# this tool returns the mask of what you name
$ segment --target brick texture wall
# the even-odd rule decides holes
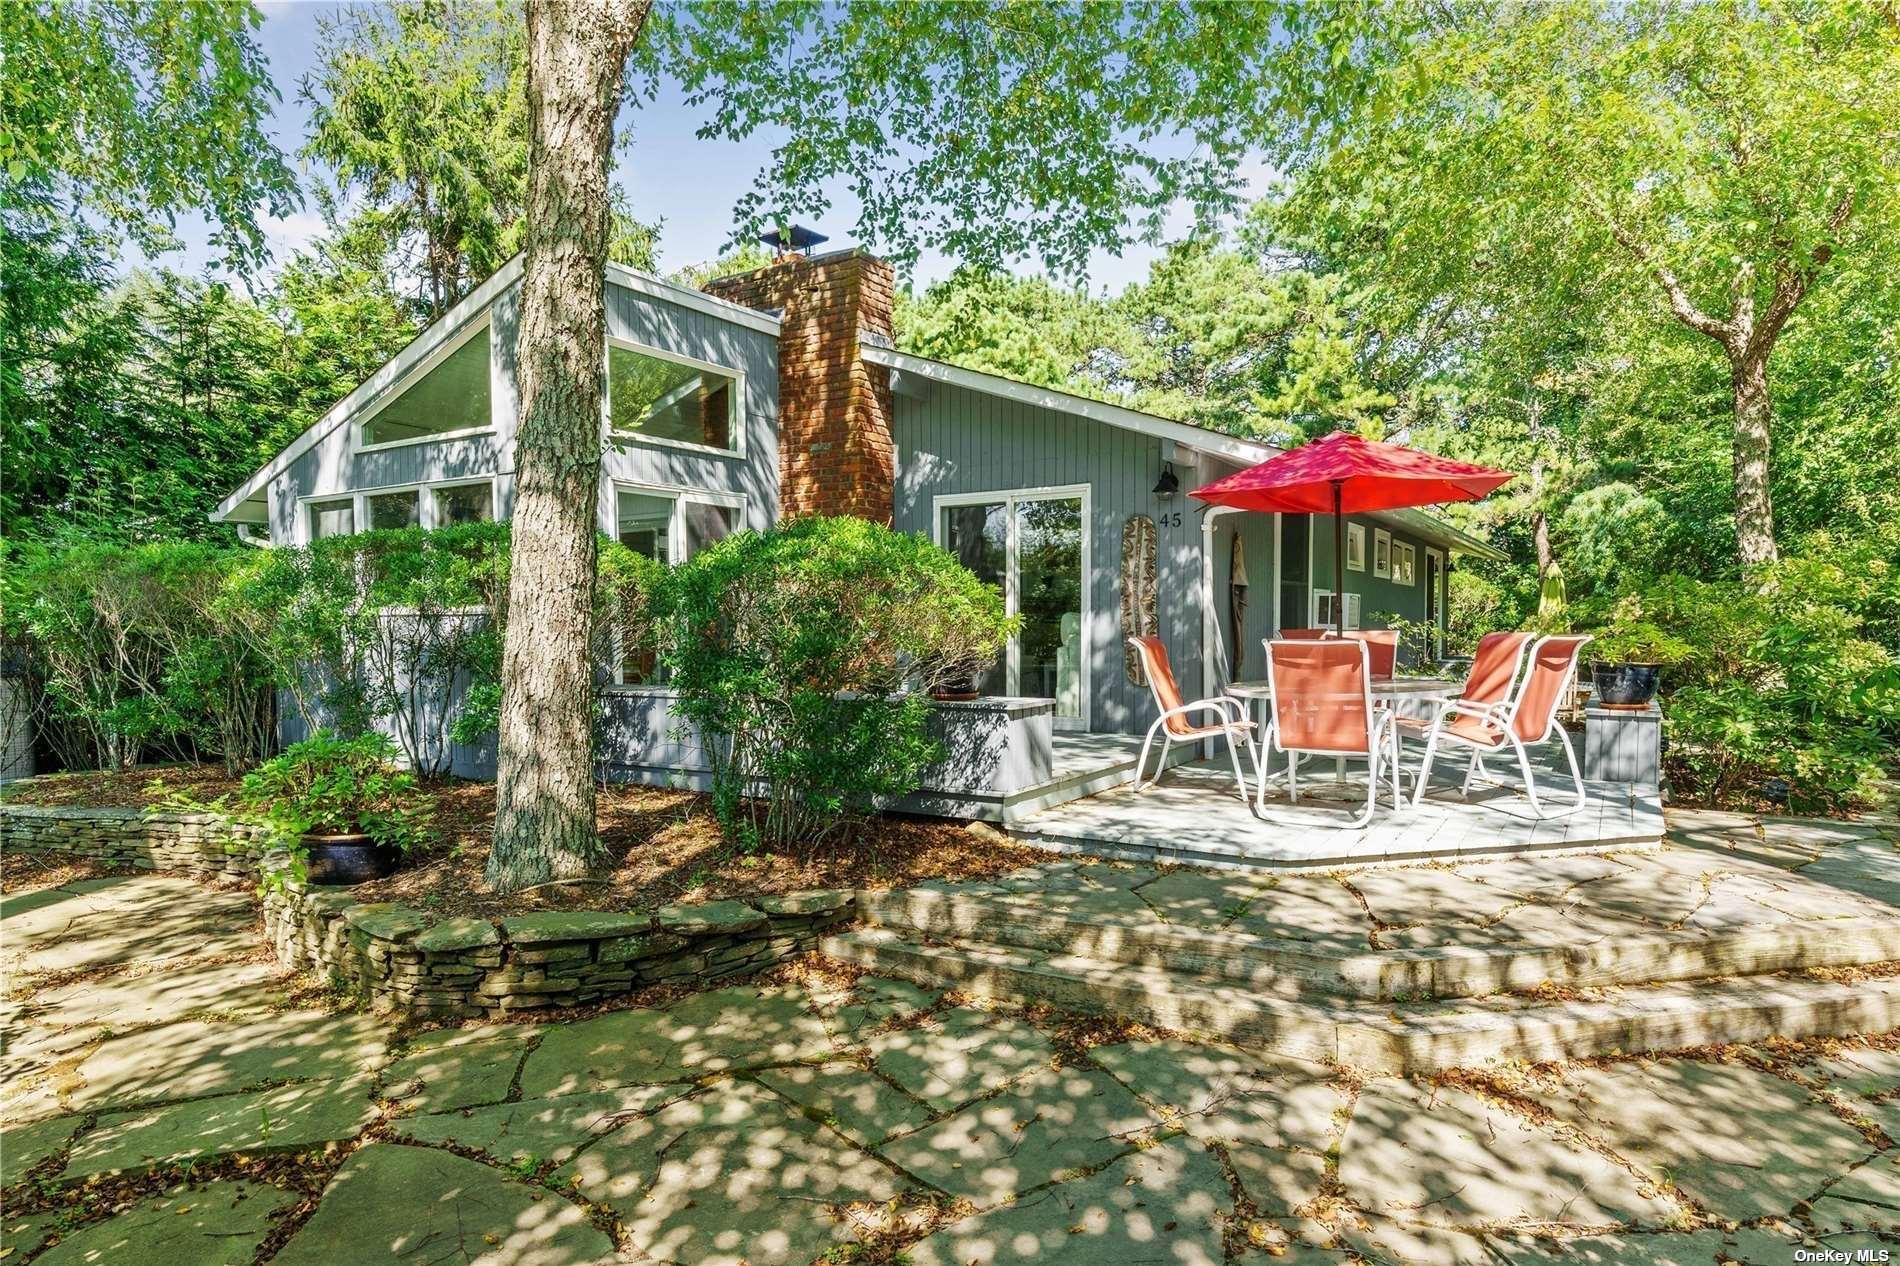
[[[891,337],[894,276],[889,263],[853,249],[814,257],[788,257],[762,269],[712,281],[706,292],[752,308],[780,311],[780,511],[785,518],[806,514],[850,514],[889,524],[893,513],[892,405],[888,369],[866,363],[860,353],[860,330]]]

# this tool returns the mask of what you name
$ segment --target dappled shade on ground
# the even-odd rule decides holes
[[[1345,1264],[1349,1246],[1373,1261],[1490,1265],[1781,1266],[1808,1235],[1838,1250],[1897,1243],[1900,1179],[1888,1141],[1900,1130],[1900,1034],[1405,1080],[1038,1013],[995,1013],[902,981],[807,970],[794,983],[737,985],[612,1012],[402,1033],[380,1016],[274,1009],[272,977],[200,955],[250,924],[212,890],[148,874],[10,895],[0,911],[0,939],[23,961],[60,965],[52,977],[18,977],[7,1009],[0,1248],[55,1266],[126,1260],[289,1263],[448,1261],[493,1266],[596,1266],[620,1251],[667,1263],[806,1263],[860,1239],[874,1262],[904,1254],[918,1266],[1116,1262]],[[1826,919],[1836,898],[1889,897],[1888,842],[1858,831],[1820,845],[1773,832],[1716,832],[1659,855],[1558,859],[1263,881],[1190,872],[1070,866],[1012,875],[994,885],[1004,900],[1101,914],[1104,935],[1149,920],[1189,927],[1292,927],[1367,945],[1399,928],[1503,927],[1533,909],[1574,924],[1650,928],[1716,911],[1780,920]],[[207,984],[229,971],[229,1006]],[[170,954],[146,971],[128,953]]]

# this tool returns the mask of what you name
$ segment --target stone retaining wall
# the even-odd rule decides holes
[[[760,898],[755,904],[728,901],[665,907],[651,913],[543,912],[494,921],[465,917],[437,918],[396,903],[356,904],[346,890],[288,886],[264,889],[265,928],[280,961],[332,976],[372,1009],[435,1015],[502,1016],[538,1007],[586,1004],[653,986],[717,980],[747,974],[813,948],[826,930],[852,917],[853,896],[846,892],[819,891]]]
[[[584,1004],[658,985],[718,980],[750,973],[812,948],[827,930],[854,917],[852,893],[813,891],[757,899],[664,907],[650,913],[542,912],[493,921],[466,917],[437,918],[398,903],[360,904],[349,890],[282,883],[261,887],[265,930],[277,957],[288,965],[328,975],[374,1010],[434,1015],[501,1016],[532,1008]],[[0,849],[64,853],[200,876],[255,877],[272,866],[260,831],[213,814],[147,814],[127,809],[57,809],[0,805]]]
[[[122,808],[58,808],[0,805],[0,848],[19,851],[48,851],[87,857],[106,862],[204,877],[224,876],[256,877],[266,846],[265,831],[210,812],[147,812]]]

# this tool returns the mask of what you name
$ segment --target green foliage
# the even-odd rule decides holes
[[[811,844],[844,830],[878,801],[908,793],[939,749],[926,735],[927,691],[965,679],[992,664],[1012,628],[998,594],[925,539],[854,518],[807,517],[766,532],[738,532],[666,573],[655,597],[663,656],[682,717],[700,730],[714,756],[715,806],[728,833],[749,845]]]
[[[1612,593],[1625,586],[1625,576],[1645,580],[1665,572],[1676,553],[1675,523],[1660,501],[1624,483],[1611,483],[1585,490],[1571,500],[1557,520],[1554,544],[1563,562],[1565,578],[1586,593]]]
[[[1900,30],[1880,7],[1826,0],[1807,5],[1514,3],[1433,13],[1406,8],[1410,29],[1361,31],[1343,88],[1306,102],[1285,196],[1257,209],[1266,236],[1322,268],[1342,270],[1367,297],[1365,315],[1388,365],[1421,375],[1420,416],[1446,449],[1552,463],[1554,493],[1621,481],[1664,504],[1675,521],[1673,563],[1720,574],[1737,572],[1731,441],[1736,409],[1731,357],[1770,349],[1775,408],[1770,486],[1784,543],[1842,513],[1863,524],[1894,508],[1895,456],[1876,438],[1896,424],[1893,318],[1900,307],[1884,246],[1900,233],[1900,142],[1885,121],[1900,113]]]
[[[1367,376],[1366,358],[1339,280],[1271,266],[1258,253],[1205,238],[1195,238],[1170,246],[1142,281],[1115,298],[1098,298],[1060,288],[1047,279],[963,269],[919,296],[901,295],[896,314],[896,342],[908,351],[1025,381],[1115,402],[1226,432],[1284,443],[1332,428],[1340,418],[1369,426],[1394,399]]]
[[[0,83],[0,205],[53,207],[132,234],[149,254],[170,244],[172,223],[181,211],[203,211],[226,263],[245,270],[264,260],[266,246],[255,221],[261,203],[277,216],[288,215],[296,204],[296,181],[265,130],[271,101],[276,98],[263,54],[252,35],[260,17],[251,3],[188,4],[127,0],[20,0],[0,6],[0,48],[5,50],[6,71]]]
[[[231,529],[207,518],[226,493],[413,336],[413,329],[363,270],[333,256],[300,256],[285,267],[278,292],[256,302],[224,283],[206,283],[167,272],[134,274],[115,287],[103,262],[110,244],[82,226],[10,216],[0,237],[0,262],[8,282],[0,308],[0,440],[7,454],[7,477],[0,485],[0,533],[14,539],[231,540]]]
[[[7,546],[0,585],[8,644],[19,647],[46,694],[51,734],[65,761],[77,767],[125,768],[156,747],[173,744],[194,755],[207,749],[220,752],[233,772],[259,759],[273,743],[274,714],[271,666],[241,634],[222,596],[239,559],[231,552],[189,542],[135,546],[82,544],[56,551],[32,544]]]
[[[311,107],[310,133],[301,153],[327,170],[332,182],[318,187],[319,205],[336,238],[360,258],[371,257],[405,292],[406,311],[419,322],[435,319],[523,248],[529,149],[525,26],[521,6],[492,0],[429,0],[416,4],[359,8],[322,23],[315,69],[303,79],[298,99]],[[621,193],[615,189],[609,258],[646,270],[654,265],[656,229],[634,219]]]
[[[428,774],[447,771],[455,694],[474,680],[492,679],[498,655],[490,618],[506,594],[507,525],[479,522],[428,531],[412,527],[327,538],[304,548],[282,547],[258,552],[233,580],[231,607],[310,725],[330,725],[351,738],[388,719],[413,767]]]
[[[1841,809],[1869,799],[1900,734],[1900,667],[1890,653],[1864,637],[1857,616],[1808,586],[1812,563],[1787,559],[1770,569],[1765,589],[1735,581],[1704,581],[1672,574],[1619,605],[1623,622],[1588,653],[1608,659],[1620,650],[1655,653],[1664,660],[1665,765],[1677,795],[1707,803],[1755,804],[1771,778],[1787,783],[1789,802],[1798,810]]]
[[[690,105],[708,107],[702,136],[741,140],[763,130],[777,136],[770,165],[738,207],[738,240],[779,218],[820,219],[829,207],[826,188],[849,187],[860,205],[856,237],[908,262],[925,243],[952,258],[988,268],[1037,251],[1052,273],[1080,275],[1092,250],[1118,247],[1130,235],[1156,237],[1167,213],[1187,204],[1203,224],[1236,207],[1247,138],[1277,83],[1261,72],[1288,19],[1308,30],[1297,6],[1273,4],[1001,5],[867,0],[844,7],[783,3],[682,6],[655,10],[635,69],[648,78],[663,69],[683,81]]]
[[[1592,661],[1615,664],[1668,665],[1685,661],[1697,652],[1689,642],[1664,630],[1646,617],[1640,596],[1631,593],[1615,603],[1604,620],[1584,622],[1581,627],[1593,635],[1585,653]]]
[[[397,748],[386,735],[372,733],[346,738],[321,730],[308,739],[290,746],[243,777],[237,799],[240,806],[275,827],[295,854],[305,834],[365,834],[379,844],[408,852],[428,839],[427,820],[434,798],[422,790],[413,774],[395,766]]]

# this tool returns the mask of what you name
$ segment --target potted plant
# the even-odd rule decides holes
[[[374,732],[347,739],[321,730],[310,739],[293,745],[244,776],[238,795],[240,805],[277,830],[302,877],[315,884],[338,885],[359,883],[393,874],[405,853],[426,838],[425,820],[433,799],[421,790],[414,775],[394,764],[397,750],[390,738]]]
[[[1659,690],[1662,667],[1683,660],[1692,650],[1686,642],[1642,618],[1640,603],[1633,596],[1618,603],[1609,622],[1595,632],[1589,647],[1595,702],[1603,706],[1635,708],[1646,706]]]

